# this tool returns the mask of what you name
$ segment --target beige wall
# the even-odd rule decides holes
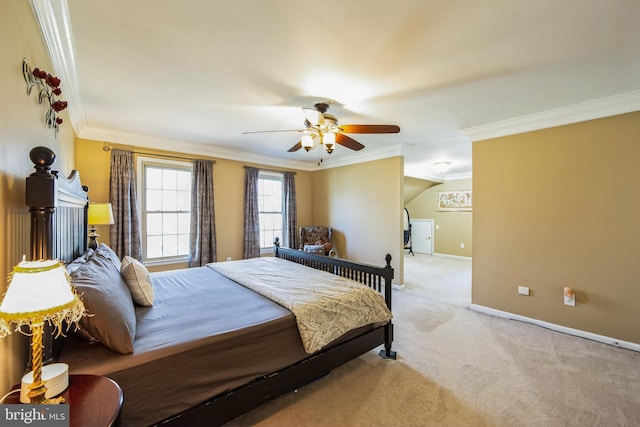
[[[271,168],[267,166],[222,159],[217,159],[214,168],[214,184],[217,248],[218,261],[222,261],[230,257],[234,259],[241,259],[243,251],[244,176],[244,165]],[[89,187],[89,194],[92,201],[101,202],[108,202],[109,196],[109,172],[110,152],[104,151],[102,142],[78,139],[76,146],[78,167],[83,179],[83,183]],[[311,173],[304,171],[296,171],[296,187],[298,210],[298,224],[308,223],[311,219]],[[109,243],[109,226],[97,227],[100,236],[99,242]],[[183,156],[189,156],[183,153],[171,153],[148,149],[139,147],[138,151]],[[156,271],[160,269],[185,267],[185,265],[171,265],[173,266],[155,267],[149,269]],[[117,145],[117,148],[136,150],[136,147]]]
[[[329,225],[333,227],[335,244],[339,257],[375,265],[383,265],[385,254],[391,254],[395,275],[394,283],[403,284],[403,259],[402,242],[403,216],[403,172],[404,162],[402,156],[318,171],[313,173],[313,225]]]
[[[421,193],[406,205],[412,219],[434,219],[434,253],[472,257],[472,219],[473,213],[468,211],[438,211],[437,206],[438,192],[443,191],[468,190],[472,189],[472,179],[463,179],[461,180],[449,180],[431,187]],[[464,243],[464,248],[459,247]],[[435,229],[437,224],[439,229]]]
[[[61,131],[57,141],[52,130],[43,124],[41,107],[37,103],[34,91],[30,96],[26,96],[26,86],[22,73],[22,61],[25,57],[32,65],[54,74],[32,11],[27,0],[1,0],[0,4],[2,51],[0,58],[0,91],[2,101],[0,105],[0,277],[6,278],[14,265],[19,262],[23,254],[29,255],[29,221],[28,210],[25,204],[25,177],[34,170],[28,156],[29,152],[33,147],[41,145],[51,148],[58,156],[54,169],[69,172],[75,163],[74,154],[74,134],[66,113],[61,116],[65,122],[61,126]],[[29,356],[26,350],[26,340],[20,339],[17,333],[0,340],[0,396],[8,391],[11,385],[19,382]],[[0,280],[0,295],[4,295],[6,288],[6,280]],[[63,98],[66,90],[62,81]]]
[[[363,164],[312,172],[296,170],[296,188],[299,225],[330,224],[335,228],[335,242],[340,256],[377,265],[383,265],[386,252],[392,254],[397,280],[402,280],[401,244],[402,220],[402,158],[398,157]],[[242,258],[244,195],[244,165],[272,167],[216,158],[214,169],[214,185],[218,260]],[[78,139],[76,146],[77,163],[84,184],[88,186],[91,200],[98,202],[108,202],[110,153],[103,150],[103,142]],[[109,226],[98,227],[100,242],[109,243]],[[115,147],[136,150],[134,146],[116,145]],[[162,268],[179,268],[184,265],[171,265]],[[161,153],[145,148],[139,151]],[[183,153],[164,153],[172,155],[186,155]],[[149,269],[156,271],[162,269],[157,267]],[[379,231],[371,234],[371,229]]]
[[[474,245],[472,303],[635,343],[640,343],[640,315],[637,306],[640,294],[637,266],[640,258],[640,179],[640,112],[473,143],[473,183],[474,189],[473,235]],[[567,285],[577,293],[577,307],[563,306],[563,289]],[[526,297],[517,294],[517,285],[529,286],[533,295]]]

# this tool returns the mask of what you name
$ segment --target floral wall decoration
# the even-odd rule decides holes
[[[62,93],[60,87],[60,79],[38,68],[31,70],[28,60],[24,58],[23,63],[23,74],[27,87],[27,95],[31,94],[33,88],[36,87],[37,95],[37,102],[43,106],[44,118],[45,123],[48,128],[53,128],[57,138],[59,129],[59,125],[63,123],[63,119],[57,115],[67,107],[67,102],[61,99]]]
[[[472,190],[463,190],[461,191],[444,191],[438,192],[438,211],[472,211]]]

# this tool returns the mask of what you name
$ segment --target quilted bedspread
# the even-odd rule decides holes
[[[290,310],[294,314],[305,351],[309,353],[315,352],[353,329],[371,324],[383,324],[391,320],[392,316],[381,294],[361,283],[326,272],[314,269],[289,261],[274,257],[265,257],[234,261],[214,263],[206,265],[232,280],[268,298]]]

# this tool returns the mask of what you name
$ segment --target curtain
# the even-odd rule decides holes
[[[138,214],[136,183],[134,168],[133,152],[124,150],[112,149],[110,163],[110,200],[114,216],[114,223],[110,228],[110,245],[114,252],[121,258],[127,255],[142,261],[142,252],[140,226]]]
[[[189,264],[191,267],[204,265],[211,262],[215,262],[217,257],[216,250],[216,238],[213,181],[213,161],[207,160],[196,159],[193,161],[192,184],[191,215],[191,220],[190,259]]]
[[[285,235],[283,245],[290,248],[295,249],[297,248],[296,244],[297,228],[297,208],[295,184],[295,172],[284,172],[284,195],[285,203],[284,210],[286,225]]]
[[[244,204],[245,208],[244,213],[244,232],[243,255],[244,259],[254,258],[260,256],[260,241],[259,218],[258,195],[258,181],[259,169],[250,167],[245,167],[245,185]]]

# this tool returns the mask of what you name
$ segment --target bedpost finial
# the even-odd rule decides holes
[[[55,161],[56,157],[55,153],[51,149],[47,147],[41,146],[37,146],[32,149],[29,154],[30,158],[33,163],[36,170],[34,174],[39,175],[48,175],[51,167]]]
[[[274,245],[278,247],[280,246],[280,242],[279,237],[275,237]]]
[[[386,263],[386,267],[391,267],[391,260],[392,258],[390,254],[386,254],[385,259]]]

